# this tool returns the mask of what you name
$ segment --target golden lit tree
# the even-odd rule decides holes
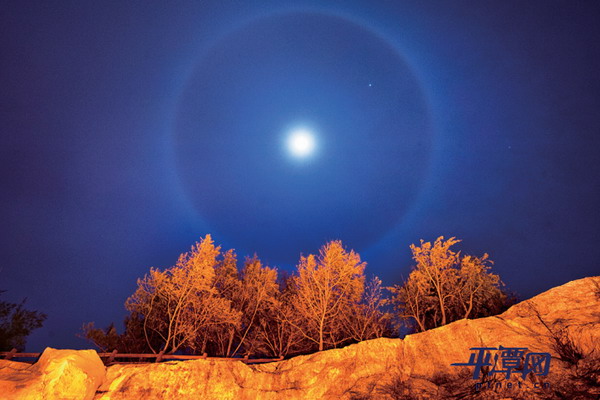
[[[302,325],[301,316],[297,314],[294,304],[295,297],[296,299],[294,277],[287,276],[284,271],[283,277],[280,277],[279,288],[275,294],[273,301],[267,302],[263,308],[259,311],[256,327],[251,338],[253,348],[262,353],[270,356],[279,357],[285,356],[291,354],[297,354],[309,352],[314,343],[307,341],[297,326]]]
[[[231,308],[239,313],[241,320],[242,315],[239,309],[236,305],[236,300],[240,291],[242,290],[242,285],[237,266],[237,256],[233,250],[229,250],[223,254],[222,258],[217,264],[215,268],[215,287],[219,295],[230,302]],[[212,354],[226,357],[230,354],[234,345],[235,338],[240,328],[240,320],[236,319],[230,323],[214,324],[204,331],[195,347],[202,353],[206,351]]]
[[[428,329],[428,322],[427,318],[436,305],[435,298],[431,295],[427,295],[426,290],[422,285],[418,285],[417,280],[413,276],[414,270],[402,285],[398,285],[388,288],[392,294],[391,303],[395,305],[400,319],[414,325],[417,331],[424,331]]]
[[[240,333],[238,339],[238,343],[231,355],[234,356],[241,348],[245,348],[247,354],[253,352],[255,344],[255,340],[247,340],[251,337],[256,338],[255,331],[258,324],[259,316],[264,310],[272,305],[276,300],[279,289],[277,282],[277,270],[263,265],[255,254],[254,257],[246,259],[242,273],[241,288],[236,297],[236,309],[240,309],[242,317]]]
[[[453,295],[457,279],[457,271],[455,267],[459,260],[460,254],[451,250],[450,247],[460,241],[453,237],[445,241],[443,237],[439,237],[433,244],[421,240],[421,246],[416,246],[413,244],[410,246],[416,266],[412,275],[418,286],[424,291],[432,291],[439,304],[438,310],[440,314],[440,325],[445,325],[447,322],[447,313],[448,309],[447,304]]]
[[[461,257],[460,252],[453,251],[450,247],[461,241],[453,237],[447,240],[440,236],[433,244],[422,240],[420,246],[410,245],[416,264],[404,284],[389,288],[393,295],[391,301],[395,305],[401,318],[409,320],[416,326],[417,330],[422,331],[440,326],[462,318],[489,316],[500,312],[508,305],[506,294],[499,288],[502,284],[498,275],[491,273],[492,262],[486,253],[481,257],[466,255]]]
[[[184,253],[180,256],[175,266],[163,271],[152,268],[149,274],[139,280],[137,291],[126,301],[126,306],[129,311],[142,316],[144,321],[143,327],[148,345],[153,352],[157,352],[148,339],[150,330],[161,338],[163,345],[162,349],[167,352],[174,352],[183,347],[194,347],[200,332],[215,324],[237,323],[240,315],[232,310],[229,301],[219,296],[214,286],[215,266],[221,249],[215,245],[208,234],[204,239],[194,245],[190,252]]]
[[[504,285],[499,276],[491,272],[491,265],[494,263],[489,258],[488,254],[484,254],[481,258],[467,255],[461,258],[458,276],[458,283],[455,293],[454,302],[456,303],[454,308],[458,318],[474,318],[501,313],[506,307],[510,305],[510,300],[506,294],[501,289]]]
[[[389,313],[382,310],[386,300],[383,295],[381,283],[383,282],[375,276],[367,282],[360,302],[351,303],[344,317],[344,329],[348,336],[354,341],[362,341],[381,337],[391,335],[392,331],[390,322],[391,318]]]
[[[364,270],[366,263],[361,262],[359,255],[353,251],[345,251],[341,241],[330,241],[321,248],[318,256],[312,255],[301,257],[298,267],[298,274],[294,279],[294,296],[292,300],[297,315],[301,317],[301,322],[292,322],[301,332],[305,338],[315,343],[321,352],[327,344],[333,347],[349,338],[340,336],[343,332],[343,318],[353,304],[359,301],[364,290]]]
[[[235,323],[214,325],[207,330],[204,337],[209,347],[213,353],[221,356],[232,357],[242,351],[246,354],[253,353],[256,349],[255,331],[258,323],[259,317],[270,304],[275,301],[278,292],[277,275],[276,269],[264,266],[256,255],[245,260],[243,269],[238,271],[235,254],[231,251],[224,254],[223,260],[219,264],[215,270],[216,274],[216,288],[220,296],[228,300],[233,311],[239,314],[239,319]]]

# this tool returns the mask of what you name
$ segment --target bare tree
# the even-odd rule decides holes
[[[362,341],[382,337],[388,335],[392,332],[389,313],[382,310],[386,300],[383,296],[382,287],[382,281],[375,276],[367,282],[361,301],[356,303],[351,303],[348,309],[349,312],[344,315],[344,328],[353,341]]]
[[[414,325],[415,330],[422,332],[430,328],[428,325],[428,317],[436,307],[436,302],[435,297],[427,293],[427,288],[418,284],[417,280],[413,275],[414,270],[402,285],[398,285],[388,288],[392,294],[390,302],[396,306],[399,318],[403,321],[408,321],[409,326]]]
[[[440,325],[445,325],[447,322],[447,303],[452,296],[456,286],[457,276],[457,271],[454,267],[458,262],[460,255],[449,248],[460,241],[453,237],[445,241],[443,237],[439,237],[433,244],[421,240],[421,246],[416,246],[412,243],[410,247],[413,254],[413,258],[417,264],[414,270],[414,278],[421,289],[432,288],[439,305],[440,319],[441,317]]]
[[[126,301],[126,306],[130,312],[142,315],[144,320],[144,330],[148,345],[154,353],[158,351],[148,340],[148,330],[154,331],[163,341],[163,351],[174,352],[183,346],[194,346],[200,331],[214,324],[233,323],[239,319],[239,315],[231,310],[229,301],[219,296],[214,286],[215,266],[221,249],[215,245],[208,234],[204,239],[194,245],[190,252],[181,255],[175,266],[162,272],[152,267],[149,274],[139,280],[137,291]]]
[[[412,321],[419,332],[434,328],[462,318],[479,317],[499,313],[509,305],[506,294],[499,288],[503,285],[499,276],[491,272],[492,262],[486,253],[481,257],[466,255],[461,257],[460,252],[453,251],[450,247],[461,241],[453,237],[447,240],[440,236],[433,244],[422,240],[420,246],[410,245],[416,264],[405,282],[388,289],[393,293],[391,301],[395,305],[400,317]]]
[[[361,262],[359,255],[353,251],[346,251],[340,241],[331,241],[321,248],[318,256],[310,255],[306,257],[301,257],[298,267],[298,276],[294,278],[295,292],[293,302],[296,312],[301,318],[303,322],[299,324],[291,321],[301,332],[305,338],[317,344],[319,352],[324,349],[326,343],[333,346],[347,339],[338,335],[343,331],[343,316],[348,310],[352,303],[358,302],[364,290],[364,270],[366,263]]]
[[[458,283],[456,287],[454,299],[457,304],[455,311],[461,313],[462,318],[468,318],[472,316],[479,316],[483,307],[493,308],[497,299],[503,296],[499,288],[502,283],[498,275],[491,273],[491,264],[493,264],[487,253],[481,257],[467,256],[461,257],[458,273]]]
[[[261,312],[275,302],[278,291],[277,276],[277,270],[263,265],[256,255],[246,260],[244,268],[242,272],[242,282],[241,289],[236,297],[238,309],[242,312],[242,321],[240,334],[238,339],[238,343],[232,354],[233,357],[242,347],[246,347],[246,353],[252,352],[254,341],[246,341],[251,336],[255,336],[254,332]]]
[[[237,335],[241,326],[241,321],[242,315],[239,308],[237,299],[242,288],[242,283],[240,279],[237,264],[237,256],[233,250],[229,250],[223,254],[222,258],[217,264],[215,268],[215,287],[219,295],[230,302],[231,308],[238,312],[240,316],[240,320],[235,320],[230,323],[214,324],[207,329],[203,331],[200,340],[196,347],[203,353],[207,351],[215,355],[226,357],[230,355]]]
[[[280,357],[292,354],[297,354],[309,352],[314,343],[308,341],[297,327],[302,324],[301,317],[296,311],[294,304],[295,297],[296,299],[294,277],[288,275],[284,272],[279,278],[279,287],[274,297],[274,300],[267,303],[259,312],[255,330],[250,338],[254,349],[270,356]]]

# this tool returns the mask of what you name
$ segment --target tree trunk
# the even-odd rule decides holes
[[[444,302],[438,291],[439,301],[442,317],[441,326],[447,325],[446,324],[446,318],[445,307]]]
[[[234,333],[235,333],[233,329],[230,329],[229,332],[229,337],[228,344],[225,357],[230,357],[230,353],[233,342],[234,337]],[[241,346],[241,343],[240,344]],[[237,349],[236,350],[237,352]]]
[[[320,323],[319,330],[319,351],[322,351],[324,347],[323,343],[324,343],[323,335],[324,325],[324,318],[322,318]]]
[[[469,316],[472,310],[473,306],[473,296],[471,295],[469,299],[469,305],[464,317],[464,319],[467,319]]]

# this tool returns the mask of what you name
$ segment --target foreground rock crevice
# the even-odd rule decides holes
[[[540,382],[554,383],[554,389],[571,390],[576,399],[581,388],[594,395],[594,384],[600,377],[592,377],[586,381],[592,388],[584,388],[572,377],[577,366],[561,361],[552,329],[563,330],[583,354],[600,355],[600,349],[594,350],[600,340],[600,298],[597,291],[600,277],[575,280],[512,307],[502,315],[474,320],[461,320],[436,329],[398,339],[382,338],[359,343],[346,347],[267,364],[247,365],[241,362],[198,360],[139,365],[115,365],[105,368],[94,350],[83,351],[46,349],[35,365],[0,360],[0,393],[7,399],[186,399],[352,399],[449,398],[453,396],[479,398],[552,398],[553,391],[533,388],[533,381],[521,380],[525,389],[506,393],[493,388],[473,393],[472,368],[454,367],[450,364],[467,362],[471,347],[526,347],[531,351],[552,353],[551,370],[547,377],[536,378]],[[563,389],[564,382],[572,382],[572,386]]]

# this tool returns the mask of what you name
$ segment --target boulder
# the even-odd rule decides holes
[[[0,364],[0,391],[3,399],[10,400],[72,399],[76,400],[93,399],[97,388],[103,381],[106,373],[105,368],[96,351],[92,350],[59,350],[51,348],[46,348],[36,363],[32,365],[24,363],[3,360]]]

